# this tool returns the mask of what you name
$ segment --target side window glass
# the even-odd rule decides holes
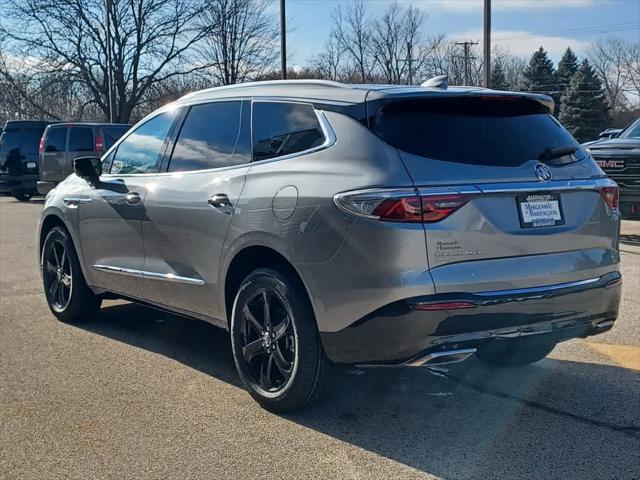
[[[199,170],[222,167],[230,165],[238,138],[240,122],[240,101],[235,101],[219,102],[197,105],[191,107],[183,124],[174,148],[168,170],[170,172]]]
[[[45,141],[45,145],[44,149],[45,153],[64,152],[66,148],[66,140],[67,128],[63,127],[52,127],[47,131],[47,135]]]
[[[94,142],[93,129],[89,127],[73,127],[70,129],[69,142],[69,146],[68,150],[71,152],[89,152],[94,151]]]
[[[254,161],[267,159],[299,152],[321,145],[325,139],[317,117],[312,106],[308,104],[273,102],[253,102],[253,151]]]
[[[166,138],[175,118],[176,111],[161,113],[142,124],[130,133],[119,145],[111,165],[110,174],[130,174],[147,173],[156,171],[158,161],[164,152]]]

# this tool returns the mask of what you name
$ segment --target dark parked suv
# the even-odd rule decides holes
[[[107,150],[129,129],[131,125],[123,124],[99,123],[59,123],[48,127],[45,131],[40,144],[40,179],[37,186],[39,192],[45,194],[52,188],[73,172],[73,159],[79,156],[100,156]]]
[[[638,118],[613,138],[588,143],[584,145],[607,175],[617,183],[620,189],[620,208],[623,216],[631,218],[640,218],[640,118]]]
[[[38,179],[38,145],[44,130],[51,122],[26,120],[27,121],[8,121],[5,126],[0,137],[0,193],[11,194],[19,200],[29,200],[36,192],[36,183]]]

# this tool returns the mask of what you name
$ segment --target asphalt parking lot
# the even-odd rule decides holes
[[[10,198],[0,200],[0,479],[167,478],[446,478],[553,478],[628,479],[640,477],[640,222],[623,222],[622,265],[624,288],[621,316],[611,332],[585,340],[572,340],[557,347],[549,358],[528,367],[491,371],[474,360],[444,369],[349,369],[336,374],[334,393],[322,404],[292,415],[275,415],[262,410],[238,385],[226,332],[202,322],[191,321],[124,302],[106,302],[97,319],[80,326],[61,325],[49,312],[42,294],[36,261],[35,232],[42,200],[19,203]]]

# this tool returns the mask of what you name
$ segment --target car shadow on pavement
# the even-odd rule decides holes
[[[331,395],[320,404],[282,417],[293,422],[426,473],[447,478],[640,478],[640,372],[612,366],[555,359],[553,352],[549,358],[528,367],[498,370],[489,368],[474,360],[445,368],[353,368],[337,369]],[[169,357],[213,377],[238,386],[227,332],[203,322],[192,321],[133,304],[121,304],[104,308],[95,320],[82,327],[110,338]]]
[[[627,245],[634,246],[640,246],[640,235],[634,234],[622,234],[620,237],[620,242]]]

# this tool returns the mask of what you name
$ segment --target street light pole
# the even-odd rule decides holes
[[[490,88],[491,86],[491,0],[484,0],[484,67],[484,83],[485,87]]]
[[[286,51],[286,19],[285,0],[280,0],[280,30],[281,52],[281,76],[283,80],[287,78]]]
[[[105,0],[106,20],[106,34],[107,56],[107,66],[106,70],[107,74],[107,90],[108,88],[107,96],[109,116],[109,122],[113,124],[113,118],[114,114],[113,109],[113,85],[112,60],[111,43],[110,20],[110,0]]]

